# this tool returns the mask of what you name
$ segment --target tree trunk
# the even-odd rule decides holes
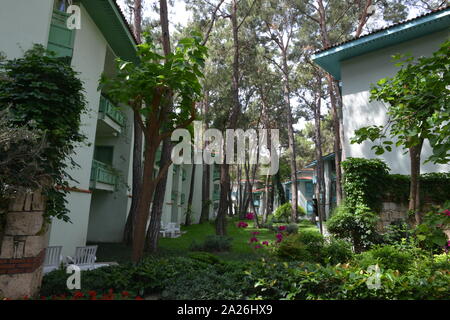
[[[133,236],[133,226],[139,201],[139,196],[142,184],[142,150],[143,138],[142,131],[139,125],[138,118],[137,120],[138,115],[134,114],[134,120],[133,129],[134,133],[133,152],[132,182],[132,197],[130,209],[124,229],[123,240],[124,243],[129,246],[132,244]],[[142,0],[135,0],[134,5],[134,22],[133,29],[135,37],[138,43],[141,43],[142,9]]]
[[[421,152],[423,144],[423,138],[418,145],[409,148],[410,159],[411,169],[411,182],[410,187],[409,206],[409,210],[413,211],[415,215],[415,220],[417,225],[421,223],[420,204],[420,172],[421,156]]]
[[[337,205],[341,204],[343,199],[342,182],[341,157],[342,146],[341,143],[341,131],[339,111],[337,104],[338,104],[337,100],[339,99],[340,95],[336,98],[336,91],[334,83],[334,80],[330,74],[327,74],[328,91],[329,91],[332,113],[333,121],[334,145],[335,160],[336,174],[336,199]]]
[[[295,223],[297,219],[298,207],[298,195],[297,176],[296,153],[294,133],[293,125],[292,112],[290,102],[290,97],[289,74],[287,60],[287,53],[284,49],[282,53],[283,57],[283,64],[284,86],[284,101],[287,115],[286,116],[287,120],[288,132],[288,140],[289,150],[291,154],[290,162],[291,176],[291,183],[292,196],[291,203],[292,207],[291,218],[291,222]]]
[[[133,237],[133,225],[135,224],[135,220],[136,212],[138,208],[139,204],[139,196],[141,191],[142,185],[142,150],[143,138],[142,131],[136,118],[138,115],[134,114],[134,125],[133,132],[134,130],[133,156],[132,179],[132,193],[131,204],[129,212],[124,229],[123,240],[124,243],[129,246],[132,245]]]
[[[156,252],[158,247],[159,233],[160,227],[165,194],[167,181],[167,170],[157,184],[151,212],[149,226],[146,234],[147,240],[147,250],[151,252]],[[162,36],[162,45],[165,57],[171,53],[169,27],[167,3],[167,0],[160,0],[160,16]],[[170,161],[171,149],[172,145],[169,136],[163,140],[161,153],[160,168],[162,168]],[[169,98],[169,109],[172,109],[172,102]]]
[[[237,121],[241,108],[239,98],[239,59],[240,51],[238,33],[239,27],[237,17],[238,10],[237,5],[237,0],[232,0],[232,8],[230,16],[232,24],[233,40],[234,53],[233,58],[232,90],[233,108],[229,118],[228,124],[230,129],[236,129]],[[221,188],[220,193],[220,197],[218,213],[216,219],[216,235],[226,235],[226,217],[228,206],[228,201],[232,201],[227,196],[230,185],[229,166],[226,162],[226,155],[224,151],[224,163],[221,166],[221,175],[220,184]],[[225,143],[224,145],[224,149],[225,151]]]
[[[210,170],[211,166],[207,164],[203,163],[203,169],[202,190],[202,209],[199,223],[204,223],[208,221],[209,219],[211,202],[210,193]]]
[[[146,228],[148,219],[149,218],[150,208],[154,194],[155,188],[155,181],[151,177],[153,177],[154,165],[156,151],[158,146],[154,140],[152,143],[146,143],[144,170],[144,177],[150,177],[150,178],[143,179],[142,187],[138,209],[135,222],[136,221],[133,232],[133,243],[132,260],[135,264],[142,259],[145,245]]]
[[[196,164],[194,163],[193,162],[192,167],[191,175],[190,188],[188,200],[186,216],[185,221],[185,226],[189,226],[192,222],[192,216],[191,218],[192,212],[192,204],[194,191],[195,183]]]
[[[314,106],[314,140],[315,144],[316,168],[316,172],[317,180],[315,194],[316,194],[318,214],[319,220],[319,226],[321,234],[323,234],[323,218],[325,214],[325,203],[326,199],[325,194],[324,177],[324,173],[322,153],[322,145],[320,116],[321,110],[321,81],[319,76],[318,79],[318,86],[315,99]]]

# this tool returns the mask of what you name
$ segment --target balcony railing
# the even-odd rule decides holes
[[[125,117],[121,111],[110,101],[105,97],[101,95],[100,99],[100,103],[99,112],[107,116],[116,123],[122,127],[125,125]]]
[[[216,167],[213,173],[213,181],[220,180],[220,172]]]
[[[96,187],[98,182],[106,185],[108,185],[114,188],[117,186],[118,176],[118,175],[111,166],[96,160],[93,160],[91,174],[91,179],[90,179],[94,184],[94,190]]]

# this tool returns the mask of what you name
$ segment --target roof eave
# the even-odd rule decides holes
[[[400,24],[356,39],[333,48],[317,53],[312,56],[312,60],[332,75],[337,80],[341,80],[340,63],[342,61],[396,44],[410,40],[432,33],[444,30],[450,26],[450,7],[447,10],[441,11]],[[401,35],[400,39],[397,37]]]

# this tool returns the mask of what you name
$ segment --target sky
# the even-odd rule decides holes
[[[178,23],[184,26],[186,26],[190,18],[191,18],[191,14],[187,11],[183,0],[174,0],[174,6],[170,6],[168,2],[169,10],[169,21]],[[143,16],[147,17],[151,16],[152,17],[158,18],[158,15],[153,12],[152,11],[150,6],[157,1],[154,0],[144,0],[144,12]],[[117,2],[125,13],[126,11],[125,0],[117,0]],[[173,23],[171,23],[172,27],[171,29],[174,30]]]

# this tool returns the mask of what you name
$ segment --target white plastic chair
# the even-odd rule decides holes
[[[43,267],[43,273],[45,274],[57,269],[58,269],[62,261],[62,257],[61,253],[62,249],[62,246],[50,246],[46,248],[45,257]]]
[[[171,237],[176,237],[176,236],[181,234],[180,227],[177,227],[176,224],[177,223],[172,222],[168,223],[168,224],[165,232],[169,233]]]
[[[95,263],[96,259],[96,253],[98,246],[94,245],[95,246],[76,247],[75,257],[67,257],[69,264],[73,264],[77,266],[82,270],[91,270],[110,265],[108,264]]]

